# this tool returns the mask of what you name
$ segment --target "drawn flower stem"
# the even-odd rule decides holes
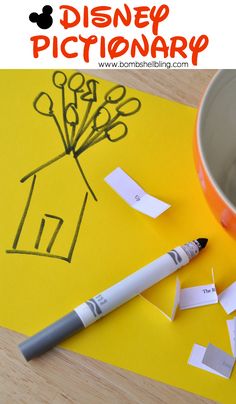
[[[90,134],[86,140],[81,146],[75,153],[75,156],[79,156],[81,154],[95,143],[92,143],[104,132],[104,128],[99,131],[93,130],[92,130]],[[90,142],[89,140],[90,138]]]
[[[73,144],[74,136],[75,138],[76,126],[74,125],[72,126],[71,135],[71,144]]]
[[[83,121],[83,127],[81,124],[81,127],[78,132],[74,141],[73,146],[75,148],[78,142],[81,137],[89,127],[94,120],[95,116],[96,118],[97,110],[104,107],[109,103],[106,101],[100,104],[100,105],[94,113],[90,118],[86,124],[85,123],[85,118]],[[86,117],[87,120],[88,116],[88,114]]]
[[[62,131],[61,127],[55,114],[52,115],[52,116],[59,132],[61,138],[66,152],[67,150],[68,152],[68,147],[64,137],[64,135]]]
[[[65,90],[64,85],[61,89],[62,105],[62,112],[64,127],[66,140],[67,144],[67,148],[70,148],[70,142],[68,130],[67,126],[66,117],[66,107],[65,94]]]
[[[87,119],[89,115],[93,104],[93,99],[91,102],[90,100],[87,106],[86,111],[85,113],[79,129],[77,133],[76,137],[73,143],[73,147],[75,147],[82,134],[83,134],[86,129],[84,130],[83,130],[86,123]],[[87,125],[86,126],[87,128]]]

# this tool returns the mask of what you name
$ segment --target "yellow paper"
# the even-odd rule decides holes
[[[209,244],[205,251],[189,265],[177,272],[183,288],[209,282],[209,269],[214,267],[218,293],[236,279],[235,241],[230,238],[215,220],[204,199],[193,164],[192,141],[196,116],[196,109],[127,88],[127,97],[136,97],[142,101],[141,110],[134,115],[122,119],[128,125],[128,133],[125,138],[115,143],[103,141],[83,153],[80,162],[98,199],[97,203],[89,193],[78,237],[70,263],[64,260],[45,256],[5,253],[13,248],[17,230],[32,185],[33,177],[21,184],[20,179],[35,168],[64,151],[52,118],[38,114],[32,106],[33,100],[42,91],[50,93],[56,106],[60,105],[62,92],[51,84],[52,71],[0,71],[1,91],[0,101],[1,109],[1,178],[2,194],[1,198],[0,269],[0,325],[31,335],[62,316],[84,301],[173,248],[198,237],[209,237]],[[210,342],[230,353],[230,347],[225,314],[219,304],[176,313],[176,320],[172,324],[153,306],[139,296],[133,300],[63,344],[66,348],[225,403],[234,403],[236,372],[229,381],[186,365],[194,342],[205,346]],[[84,200],[88,190],[72,157],[68,155],[38,173],[30,206],[17,248],[34,250],[39,228],[46,213],[62,218],[63,223],[50,253],[64,256],[68,253]],[[172,208],[155,220],[134,210],[119,197],[103,180],[118,165],[150,194],[171,204]],[[168,310],[172,303],[176,275],[172,275],[144,294],[164,310]],[[46,251],[52,234],[60,220],[47,217],[38,250]],[[97,79],[100,83],[98,87],[99,103],[103,98],[104,93],[112,87],[112,83]],[[85,112],[82,108],[80,120]],[[69,77],[74,72],[66,72]]]

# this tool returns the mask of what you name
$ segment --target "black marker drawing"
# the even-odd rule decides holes
[[[53,120],[63,148],[62,152],[34,169],[21,178],[21,183],[31,182],[27,199],[17,229],[11,249],[5,252],[16,254],[26,254],[60,259],[65,261],[71,262],[86,208],[89,195],[96,202],[98,199],[80,163],[80,156],[89,149],[104,140],[114,143],[124,138],[128,132],[128,127],[121,119],[137,113],[141,107],[141,102],[136,98],[126,98],[126,88],[121,85],[116,85],[105,94],[102,102],[97,106],[97,90],[99,82],[93,79],[86,80],[82,72],[76,72],[68,78],[63,71],[54,71],[52,78],[53,85],[60,91],[60,115],[54,111],[59,108],[54,103],[53,98],[46,92],[40,92],[33,102],[34,109],[41,115]],[[54,253],[58,238],[65,224],[64,219],[58,211],[46,211],[40,216],[35,236],[29,249],[21,248],[20,244],[22,235],[34,197],[35,188],[37,183],[39,173],[69,155],[71,157],[87,189],[82,199],[82,204],[78,212],[78,218],[73,231],[67,253],[62,254]],[[52,226],[51,234],[46,244],[46,248],[41,247],[46,226]],[[68,101],[69,95],[72,100]]]

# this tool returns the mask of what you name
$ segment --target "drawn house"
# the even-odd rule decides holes
[[[22,184],[26,198],[22,213],[14,240],[11,252],[56,258],[71,262],[84,216],[85,210],[88,200],[88,192],[85,185],[81,179],[77,169],[72,164],[68,158],[50,167],[44,172],[40,172],[31,176]],[[73,195],[69,188],[73,182]]]
[[[113,143],[120,140],[126,136],[128,131],[127,125],[119,119],[136,113],[141,107],[140,101],[136,98],[125,99],[126,93],[125,87],[118,85],[110,89],[104,96],[102,102],[97,100],[97,80],[91,79],[86,81],[84,76],[77,71],[68,79],[64,72],[55,71],[52,78],[53,85],[61,92],[61,118],[55,113],[56,109],[52,98],[48,93],[42,92],[35,98],[33,105],[35,110],[41,115],[53,120],[63,145],[63,152],[44,162],[21,178],[22,186],[26,190],[25,205],[18,223],[12,245],[6,252],[17,254],[26,254],[64,260],[68,262],[72,260],[86,212],[88,202],[96,204],[97,198],[92,186],[92,179],[88,181],[85,170],[81,165],[81,155],[88,149],[105,140]],[[68,91],[70,96],[70,102],[66,102],[66,95]]]

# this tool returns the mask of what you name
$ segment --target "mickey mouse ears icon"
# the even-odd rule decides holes
[[[29,15],[29,19],[32,23],[36,23],[40,29],[47,29],[51,27],[53,23],[53,19],[51,15],[53,11],[52,7],[49,5],[45,5],[42,9],[42,13],[40,14],[33,12]]]

